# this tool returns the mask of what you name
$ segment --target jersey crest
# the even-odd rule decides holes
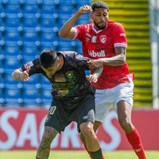
[[[101,35],[100,38],[101,43],[105,44],[103,43],[105,43],[107,39],[106,35]]]

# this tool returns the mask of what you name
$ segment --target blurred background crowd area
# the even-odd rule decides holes
[[[57,51],[72,50],[76,51],[81,54],[81,42],[74,40],[68,40],[58,37],[58,30],[72,15],[78,9],[83,5],[87,4],[89,5],[94,1],[88,0],[13,0],[0,0],[0,78],[0,106],[3,107],[47,107],[51,101],[51,93],[50,95],[51,86],[45,77],[37,75],[31,77],[29,82],[24,82],[14,81],[11,76],[11,72],[15,69],[37,57],[43,49],[52,49]],[[110,9],[110,19],[122,23],[125,27],[128,40],[127,57],[127,61],[131,72],[135,72],[135,77],[134,84],[135,82],[134,97],[134,106],[137,108],[152,108],[154,105],[154,99],[158,99],[159,88],[158,83],[158,73],[154,67],[158,66],[158,60],[157,63],[152,60],[152,56],[157,50],[151,49],[152,41],[157,42],[158,38],[158,33],[156,29],[158,25],[159,17],[157,17],[159,8],[159,0],[154,0],[150,1],[146,0],[106,0]],[[89,14],[85,14],[80,17],[76,24],[89,23],[90,19]],[[154,59],[158,59],[158,58],[157,54]]]

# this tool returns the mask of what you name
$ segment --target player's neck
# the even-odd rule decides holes
[[[107,27],[105,25],[105,28],[101,29],[95,25],[93,25],[93,30],[97,33],[101,32],[102,31]]]

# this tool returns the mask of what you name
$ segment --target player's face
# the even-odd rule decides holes
[[[59,65],[59,58],[57,58],[57,59],[53,65],[51,67],[47,68],[42,67],[43,71],[44,70],[48,77],[52,78],[53,75],[58,71]]]
[[[101,30],[105,28],[108,20],[108,13],[107,9],[99,8],[96,9],[92,12],[90,16],[91,16],[91,20],[92,19],[96,29],[99,30]]]

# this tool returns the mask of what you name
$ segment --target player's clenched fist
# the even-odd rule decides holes
[[[93,11],[92,10],[91,6],[87,5],[83,5],[85,6],[80,7],[78,11],[80,14],[84,14],[85,13]]]

